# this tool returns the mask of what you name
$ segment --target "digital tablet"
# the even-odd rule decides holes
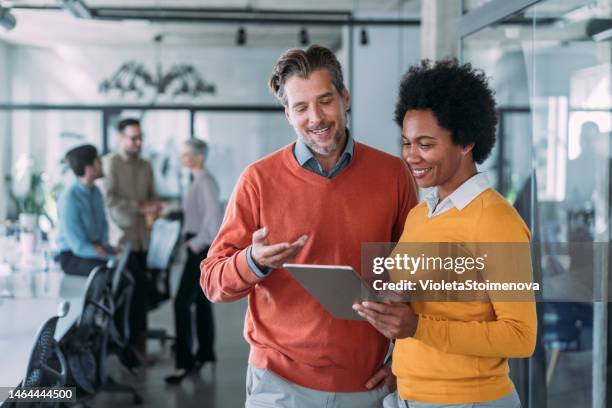
[[[288,264],[282,266],[333,316],[338,319],[353,320],[363,320],[356,311],[352,309],[352,304],[366,300],[378,300],[377,294],[365,284],[359,275],[350,266],[328,265]]]

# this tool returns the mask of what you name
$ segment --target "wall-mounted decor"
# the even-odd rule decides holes
[[[125,61],[110,78],[102,81],[99,87],[101,93],[106,93],[117,91],[122,95],[134,94],[141,98],[153,91],[154,98],[160,95],[170,94],[174,97],[181,95],[196,97],[206,94],[215,94],[215,85],[204,80],[198,70],[192,64],[173,64],[168,71],[164,72],[161,61],[159,48],[163,39],[163,35],[157,35],[154,39],[156,46],[156,73],[151,73],[144,64],[136,61]]]

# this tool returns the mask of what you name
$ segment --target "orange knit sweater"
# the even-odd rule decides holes
[[[265,225],[269,230],[268,243],[291,242],[303,234],[310,236],[306,244],[293,263],[349,265],[360,272],[362,242],[381,242],[396,241],[401,235],[407,214],[417,201],[414,185],[405,165],[400,159],[356,142],[353,158],[349,166],[332,179],[327,179],[300,167],[293,155],[293,144],[249,166],[240,177],[231,198],[220,230],[201,266],[201,285],[208,298],[215,302],[229,302],[248,296],[248,308],[245,321],[244,336],[251,346],[250,365],[265,368],[297,384],[317,390],[336,392],[364,391],[367,380],[381,367],[389,342],[366,321],[335,320],[285,269],[272,270],[266,278],[259,278],[248,266],[245,252],[251,241],[253,232]]]

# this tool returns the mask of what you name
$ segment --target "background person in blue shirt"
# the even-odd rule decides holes
[[[105,213],[103,196],[99,188],[94,185],[94,181],[103,176],[102,165],[96,148],[91,145],[82,145],[67,151],[66,160],[76,176],[76,180],[61,193],[58,204],[60,264],[66,274],[87,276],[94,267],[105,263],[111,258],[115,251],[109,243],[109,228]]]

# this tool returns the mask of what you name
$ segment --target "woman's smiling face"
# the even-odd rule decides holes
[[[417,183],[420,188],[438,187],[438,192],[441,200],[446,197],[473,175],[475,166],[470,151],[474,145],[464,146],[454,144],[449,130],[439,126],[437,119],[431,110],[410,110],[404,115],[402,130],[402,155],[409,167]]]

